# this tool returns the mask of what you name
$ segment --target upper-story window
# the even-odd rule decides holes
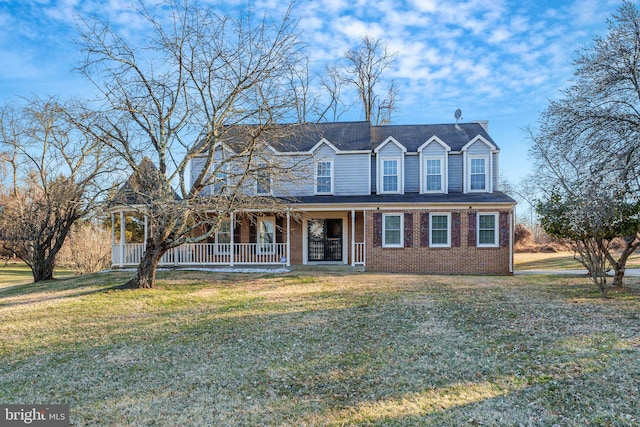
[[[470,191],[486,191],[488,187],[487,184],[487,157],[470,157],[469,161],[470,171],[469,177],[470,181]]]
[[[227,165],[220,165],[216,173],[214,184],[214,192],[217,194],[222,193],[228,185],[228,180]]]
[[[382,159],[382,192],[387,193],[394,193],[399,192],[399,159]]]
[[[442,158],[427,157],[424,161],[425,181],[424,186],[425,192],[442,192],[444,185],[444,177],[442,165]]]
[[[329,160],[327,161],[318,161],[316,164],[316,175],[315,194],[333,194],[333,162]]]
[[[256,193],[262,195],[271,193],[271,177],[270,172],[264,169],[257,172],[256,177]]]

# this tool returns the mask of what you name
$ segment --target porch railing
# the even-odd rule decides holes
[[[357,241],[354,245],[355,247],[354,260],[354,264],[357,265],[365,265],[365,243],[359,243]]]
[[[171,249],[160,259],[159,266],[197,265],[275,264],[286,263],[287,243],[240,243],[234,244],[196,243],[182,245]],[[130,266],[139,264],[141,258],[144,251],[144,243],[128,243],[123,246],[115,243],[112,247],[112,266]]]

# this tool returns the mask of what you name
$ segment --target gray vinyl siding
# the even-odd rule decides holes
[[[463,192],[463,158],[462,154],[449,154],[448,159],[448,192]]]
[[[493,174],[492,178],[493,182],[492,187],[494,191],[495,191],[499,190],[498,185],[499,180],[498,161],[498,153],[493,153],[492,156],[493,166],[492,164],[493,170]]]
[[[344,154],[335,156],[334,165],[334,195],[370,195],[369,180],[369,154]]]
[[[375,154],[373,154],[372,153],[370,163],[371,161],[371,189],[370,187],[371,194],[375,194],[376,193],[377,183],[377,159]]]
[[[275,197],[287,197],[308,196],[314,194],[315,163],[311,156],[282,156],[280,159],[281,165],[290,168],[289,176],[283,177],[272,177],[272,192]]]
[[[416,192],[420,192],[420,170],[419,165],[420,157],[416,155],[406,155],[405,158],[405,176],[404,174],[405,183],[404,187],[405,193]]]
[[[467,148],[466,153],[467,151],[467,155],[484,155],[489,156],[491,151],[490,150],[490,149],[486,144],[481,141],[478,141],[473,144]]]
[[[445,148],[437,142],[433,142],[423,148],[422,153],[422,155],[426,157],[431,156],[444,156],[446,152]]]

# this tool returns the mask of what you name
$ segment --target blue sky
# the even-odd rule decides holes
[[[488,120],[490,133],[501,149],[501,172],[512,181],[518,181],[531,171],[527,159],[528,142],[524,128],[535,125],[538,116],[549,100],[559,95],[559,89],[567,85],[573,69],[571,62],[577,48],[589,46],[593,35],[606,35],[606,19],[620,6],[620,1],[599,0],[551,1],[519,0],[464,0],[297,0],[293,14],[300,19],[301,37],[307,45],[312,68],[320,70],[328,63],[333,63],[365,35],[383,39],[398,56],[386,77],[394,80],[399,90],[398,109],[392,121],[396,124],[454,122],[454,110],[462,109],[463,121]],[[127,0],[0,0],[0,104],[9,103],[28,95],[89,96],[92,87],[79,75],[71,70],[81,59],[74,42],[77,38],[74,22],[77,16],[98,15],[118,25],[135,29],[140,25]],[[267,10],[277,15],[288,5],[281,0],[256,0],[251,3],[256,10]],[[249,3],[245,0],[226,0],[212,3],[224,8],[243,7]],[[363,118],[356,107],[341,119],[358,120]]]

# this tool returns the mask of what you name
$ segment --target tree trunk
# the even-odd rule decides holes
[[[136,274],[133,278],[123,285],[124,288],[137,289],[146,289],[154,287],[157,268],[160,260],[167,250],[163,245],[158,245],[149,238],[147,245],[137,269]]]
[[[613,287],[622,288],[623,286],[623,280],[625,272],[625,268],[624,266],[620,268],[615,268],[614,271],[615,272],[613,281],[612,285]]]
[[[54,271],[55,265],[54,259],[49,257],[39,260],[37,256],[32,262],[31,268],[34,280],[34,283],[47,280],[52,280]]]

